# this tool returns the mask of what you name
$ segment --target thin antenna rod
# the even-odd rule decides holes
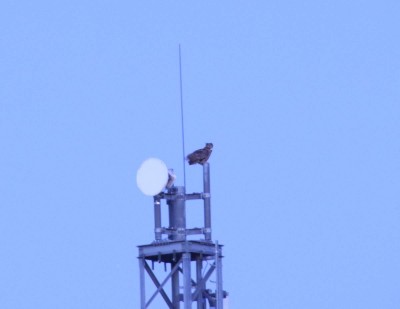
[[[186,172],[185,168],[186,164],[185,159],[186,159],[185,154],[185,148],[184,129],[184,119],[183,108],[183,104],[182,75],[182,70],[181,51],[181,46],[179,43],[179,63],[180,83],[180,94],[181,114],[181,126],[182,142],[183,162],[184,183],[185,190],[186,188]]]

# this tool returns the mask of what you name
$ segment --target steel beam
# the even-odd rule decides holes
[[[216,291],[217,305],[216,309],[223,309],[223,292],[222,271],[222,257],[219,251],[218,242],[216,242],[215,245],[215,253],[216,273],[216,277],[217,289]]]
[[[172,297],[173,309],[180,309],[180,293],[179,276],[179,272],[177,271],[175,271],[171,279],[171,289]],[[177,263],[178,262],[172,262],[171,264],[171,268],[176,268],[178,271],[181,260]]]
[[[206,306],[205,301],[202,292],[205,288],[203,281],[202,283],[202,278],[203,260],[199,257],[196,261],[196,278],[197,282],[196,287],[196,291],[199,291],[197,297],[192,296],[193,301],[197,300],[197,309],[206,309],[205,304]]]
[[[186,252],[182,255],[183,270],[183,274],[184,294],[183,300],[184,302],[184,308],[187,309],[191,309],[192,307],[192,300],[191,289],[192,285],[191,276],[191,254]]]
[[[145,278],[144,274],[145,266],[144,268],[145,263],[145,259],[143,257],[139,257],[138,261],[139,261],[140,280],[140,291],[141,309],[145,309],[146,308],[145,297]]]

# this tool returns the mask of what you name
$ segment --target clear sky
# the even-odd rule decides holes
[[[154,240],[152,198],[143,196],[136,186],[136,171],[144,159],[151,156],[159,157],[178,174],[177,184],[183,184],[180,120],[178,44],[182,44],[184,113],[187,152],[203,147],[206,142],[214,143],[214,151],[210,160],[211,174],[213,238],[224,244],[224,287],[230,294],[230,308],[316,309],[399,308],[400,298],[400,2],[396,0],[366,1],[87,1],[16,1],[2,0],[0,9],[0,308],[5,309],[57,308],[92,309],[139,308],[139,277],[136,246]],[[201,192],[201,167],[187,167],[187,192]],[[199,217],[195,210],[189,210],[189,224],[196,224]]]

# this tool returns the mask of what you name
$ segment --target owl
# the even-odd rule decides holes
[[[200,149],[197,150],[188,155],[187,155],[186,159],[188,160],[189,165],[192,165],[197,163],[202,165],[205,163],[206,163],[210,156],[212,151],[213,145],[212,143],[206,143],[206,145],[204,148]]]

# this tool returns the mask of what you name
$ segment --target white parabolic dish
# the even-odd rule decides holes
[[[137,184],[142,193],[149,196],[154,196],[161,192],[165,187],[168,181],[168,168],[162,160],[155,158],[148,158],[142,163],[137,172],[136,178]]]

